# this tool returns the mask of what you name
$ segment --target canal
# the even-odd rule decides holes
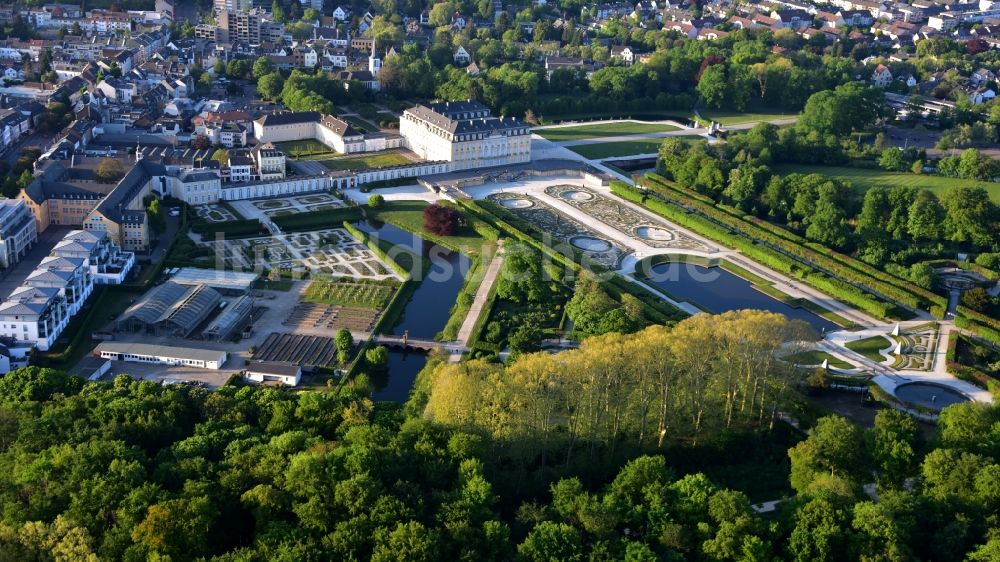
[[[742,309],[757,309],[780,313],[791,319],[802,320],[811,325],[818,332],[839,330],[840,326],[803,308],[792,307],[758,290],[748,281],[719,267],[706,267],[689,264],[672,262],[655,265],[650,270],[651,274],[646,281],[653,286],[661,289],[677,300],[688,301],[711,313],[718,313]]]
[[[359,229],[405,249],[430,261],[431,265],[426,275],[406,304],[400,321],[392,328],[391,333],[395,335],[407,334],[411,339],[432,340],[447,324],[451,310],[463,285],[471,264],[468,258],[390,224],[367,222],[354,224]],[[387,374],[372,377],[373,399],[406,402],[417,374],[426,365],[427,357],[425,352],[390,350]]]

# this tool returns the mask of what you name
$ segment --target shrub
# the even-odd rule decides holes
[[[994,271],[1000,271],[1000,253],[996,252],[991,253],[983,253],[977,256],[974,261],[976,264]]]
[[[384,197],[379,194],[373,194],[368,199],[368,204],[370,208],[376,209],[382,207],[384,202]]]
[[[381,345],[369,349],[365,351],[365,360],[368,366],[375,370],[381,371],[387,369],[389,358],[389,353],[386,347]]]

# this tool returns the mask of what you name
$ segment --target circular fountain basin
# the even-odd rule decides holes
[[[636,235],[642,239],[654,241],[665,241],[672,240],[674,237],[670,231],[663,228],[652,226],[640,226],[635,231]]]
[[[570,191],[565,191],[560,194],[562,198],[572,201],[584,201],[591,200],[595,197],[593,194],[585,191],[575,190],[568,190]]]
[[[605,240],[587,236],[578,236],[570,239],[570,244],[579,249],[590,252],[602,252],[610,250],[612,248],[612,244]]]
[[[958,391],[939,384],[920,382],[902,384],[895,388],[894,394],[901,400],[935,410],[940,410],[950,405],[971,400],[968,396]]]
[[[505,199],[501,201],[501,206],[508,208],[514,208],[519,209],[528,208],[533,206],[533,202],[527,199]]]

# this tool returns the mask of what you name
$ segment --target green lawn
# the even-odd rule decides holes
[[[568,148],[586,158],[591,159],[599,159],[613,157],[630,156],[640,154],[652,154],[657,153],[663,139],[655,139],[653,140],[630,141],[602,143],[598,143],[574,146]]]
[[[570,141],[594,138],[639,134],[668,132],[678,130],[678,128],[670,125],[651,123],[627,122],[607,123],[540,129],[534,131],[541,136],[551,141]]]
[[[774,168],[780,174],[802,173],[806,174],[817,173],[829,178],[849,182],[858,191],[862,193],[875,186],[891,187],[898,185],[929,189],[940,197],[953,188],[960,186],[981,186],[987,190],[994,201],[1000,203],[1000,183],[986,182],[933,175],[892,172],[876,169],[847,167],[792,165],[779,165]]]
[[[345,116],[341,118],[347,122],[353,127],[360,132],[373,132],[378,130],[371,124],[365,121],[353,116]]]
[[[846,344],[847,348],[860,354],[872,360],[880,363],[884,361],[885,357],[879,353],[880,350],[888,348],[893,343],[883,336],[875,336],[867,338],[853,341]]]
[[[457,250],[471,257],[482,255],[485,246],[496,244],[481,237],[473,227],[473,223],[477,220],[463,213],[464,222],[453,236],[439,236],[426,232],[424,228],[423,211],[427,203],[419,201],[386,201],[377,209],[367,208],[367,218],[389,223],[409,232],[418,233],[422,238],[439,244],[453,250]]]
[[[305,140],[282,142],[274,145],[287,155],[290,159],[310,159],[329,158],[339,156],[341,154],[314,139],[305,139]]]
[[[768,121],[785,118],[794,117],[796,113],[767,112],[757,113],[739,112],[716,110],[700,110],[699,113],[705,119],[713,120],[723,125],[732,125],[760,121]]]
[[[361,170],[365,169],[389,167],[409,163],[409,159],[399,153],[392,152],[390,153],[375,153],[322,161],[321,163],[329,169],[334,171],[349,170]]]
[[[800,365],[821,365],[824,360],[827,360],[830,367],[842,369],[849,369],[855,367],[847,362],[839,359],[825,352],[813,350],[797,353],[783,358],[790,362]]]

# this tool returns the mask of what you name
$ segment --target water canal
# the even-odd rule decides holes
[[[662,290],[677,300],[688,301],[711,313],[718,313],[742,309],[757,309],[780,313],[791,319],[801,320],[810,324],[817,332],[838,330],[840,326],[803,308],[792,307],[756,289],[749,281],[719,267],[705,267],[692,264],[671,262],[658,264],[650,268],[650,275],[646,281],[651,285]]]
[[[360,229],[431,261],[431,267],[405,306],[401,319],[393,328],[391,333],[395,335],[407,334],[412,339],[430,340],[445,327],[471,264],[468,258],[390,224],[367,222],[355,224]],[[389,366],[386,375],[372,377],[374,400],[406,401],[416,376],[428,361],[425,352],[390,350]]]

